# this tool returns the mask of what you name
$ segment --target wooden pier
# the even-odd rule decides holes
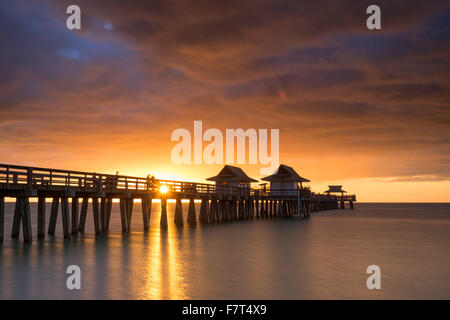
[[[64,238],[69,238],[85,231],[86,220],[90,206],[94,222],[95,235],[106,234],[109,230],[113,199],[119,199],[122,231],[124,234],[130,231],[134,200],[140,198],[144,232],[148,232],[150,228],[151,204],[153,199],[160,199],[161,207],[160,228],[168,228],[167,199],[176,199],[174,222],[178,227],[184,225],[182,199],[188,199],[187,224],[194,225],[198,222],[204,224],[228,222],[242,220],[276,217],[309,217],[312,211],[326,210],[344,208],[347,201],[351,209],[356,198],[354,195],[342,195],[316,194],[307,188],[296,190],[268,190],[239,187],[217,186],[213,184],[186,182],[107,174],[0,164],[0,243],[4,238],[4,230],[5,197],[16,198],[13,222],[11,228],[11,238],[19,238],[21,228],[24,242],[32,242],[33,236],[31,221],[30,198],[37,198],[37,239],[44,239],[46,234],[54,236],[59,212],[61,216]],[[46,226],[46,202],[51,199],[50,217],[48,226]],[[200,211],[197,216],[194,200],[201,200]]]

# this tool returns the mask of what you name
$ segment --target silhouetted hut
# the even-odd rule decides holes
[[[238,187],[250,190],[250,184],[253,182],[258,182],[258,181],[247,176],[244,171],[240,168],[228,165],[225,165],[223,169],[219,173],[218,175],[211,177],[205,180],[211,181],[215,181],[216,186],[216,190],[220,193],[229,193],[235,191]]]
[[[327,194],[339,194],[343,195],[344,193],[348,193],[344,190],[342,190],[342,185],[328,185],[329,189],[324,192]]]
[[[293,168],[286,165],[281,164],[276,171],[271,175],[263,178],[260,180],[269,181],[270,183],[270,195],[278,195],[297,194],[297,190],[303,189],[302,182],[309,182],[311,181],[300,176]]]

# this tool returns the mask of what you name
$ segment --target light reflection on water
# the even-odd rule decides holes
[[[131,234],[122,236],[118,204],[113,205],[110,234],[93,238],[92,212],[90,206],[85,235],[69,240],[62,239],[62,227],[58,223],[56,236],[28,245],[10,238],[13,204],[8,203],[5,221],[5,242],[0,245],[0,299],[196,299],[320,299],[351,298],[355,299],[402,298],[450,298],[450,204],[413,205],[389,204],[359,204],[355,210],[339,210],[316,213],[309,219],[280,219],[247,221],[194,227],[186,225],[180,229],[173,225],[173,204],[169,204],[169,230],[159,229],[159,203],[153,203],[150,234],[143,234],[140,204],[135,203]],[[382,272],[382,291],[367,290],[365,269],[372,264],[380,265]],[[82,273],[82,290],[67,290],[65,269],[72,264],[80,265]],[[32,204],[34,237],[36,230],[36,205]],[[186,217],[187,204],[183,204]],[[50,209],[48,205],[47,221]]]

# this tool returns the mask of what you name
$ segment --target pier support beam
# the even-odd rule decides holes
[[[250,200],[250,219],[253,219],[255,214],[255,202],[252,198],[252,200]]]
[[[37,238],[40,239],[44,239],[45,237],[45,224],[46,206],[45,197],[39,197],[38,200],[38,212],[37,231]]]
[[[274,201],[270,200],[269,212],[269,216],[272,217],[274,217],[273,208],[273,202]]]
[[[109,230],[110,220],[112,208],[113,201],[112,197],[108,197],[106,201],[106,214],[105,229],[107,233]]]
[[[128,198],[127,201],[127,216],[126,214],[127,220],[127,232],[130,232],[131,228],[131,223],[133,210],[134,200],[133,198]]]
[[[22,223],[23,237],[25,242],[32,243],[32,234],[31,219],[29,201],[28,197],[17,197],[16,201],[12,231],[11,238],[18,238],[20,233],[20,226]]]
[[[209,200],[205,199],[202,199],[201,202],[200,208],[199,221],[202,223],[208,223],[211,219],[210,220],[208,211],[209,204]]]
[[[265,217],[264,208],[264,204],[265,200],[261,200],[260,207],[260,216],[261,218]]]
[[[53,197],[50,215],[49,225],[48,230],[48,234],[50,235],[54,235],[55,233],[57,220],[57,216],[59,208],[59,197]]]
[[[92,199],[93,209],[94,227],[95,231],[95,235],[99,235],[101,233],[100,222],[99,204],[99,200],[98,198],[94,198]]]
[[[176,201],[175,212],[174,221],[175,225],[179,226],[183,226],[184,223],[183,218],[183,210],[182,205],[181,198],[177,198]]]
[[[244,202],[244,200],[239,200],[237,207],[238,211],[238,219],[240,220],[245,219],[246,215],[246,210]]]
[[[4,234],[4,221],[5,203],[5,199],[4,197],[0,197],[0,242],[3,242]]]
[[[123,233],[127,233],[128,229],[127,218],[127,203],[128,199],[126,198],[120,198],[120,207],[121,219],[122,231]]]
[[[67,197],[63,197],[62,199],[61,197],[61,210],[62,214],[63,230],[64,238],[70,238],[70,224],[68,199]]]
[[[19,198],[16,198],[14,214],[12,230],[11,237],[14,238],[18,238],[20,233],[21,215],[21,203],[19,200]]]
[[[250,220],[251,210],[251,200],[247,198],[248,199],[245,199],[243,204],[244,208],[244,219],[248,220],[249,218]]]
[[[217,201],[216,199],[212,199],[210,203],[210,215],[211,219],[209,220],[211,224],[212,223],[219,222],[218,218],[218,214]]]
[[[100,218],[101,232],[104,233],[106,232],[106,198],[102,197],[100,200]]]
[[[145,197],[143,198],[142,198],[141,202],[143,218],[144,232],[149,232],[150,226],[151,210],[152,202],[152,198],[150,197]]]
[[[78,229],[80,233],[84,233],[85,227],[86,219],[88,208],[89,199],[86,197],[84,197],[82,201],[80,216],[79,224]]]
[[[259,201],[257,197],[255,200],[256,213],[255,211],[256,218],[259,218]]]
[[[265,217],[269,217],[269,201],[267,200],[265,200],[265,204],[264,213]]]
[[[160,227],[163,229],[167,229],[168,225],[167,218],[167,197],[163,196],[161,199],[161,210]]]
[[[237,221],[238,219],[237,205],[235,204],[238,203],[234,200],[230,200],[232,201],[228,201],[228,206],[230,214],[230,220],[233,221]]]
[[[354,206],[353,201],[350,201],[349,203],[350,209],[354,209]]]
[[[220,222],[224,222],[227,221],[226,211],[226,207],[224,202],[223,200],[219,200],[218,203],[218,208],[219,220]]]
[[[71,231],[72,235],[78,235],[78,225],[79,217],[78,219],[79,213],[79,199],[74,197],[73,199],[72,197],[71,210]]]
[[[31,243],[32,241],[32,231],[31,220],[30,211],[29,198],[27,197],[22,197],[18,199],[22,202],[21,203],[20,208],[22,221],[23,233],[23,237],[25,242]]]
[[[189,225],[195,225],[196,223],[196,213],[194,199],[192,198],[190,198],[189,203],[188,212],[187,221]],[[207,207],[206,205],[205,208]]]
[[[343,200],[341,200],[340,203],[340,209],[345,209],[345,205]]]

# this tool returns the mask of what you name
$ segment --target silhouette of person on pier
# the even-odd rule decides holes
[[[156,185],[155,184],[155,178],[152,174],[151,178],[149,173],[146,178],[147,182],[147,190],[151,190],[152,186]]]
[[[117,189],[118,183],[118,179],[119,171],[116,171],[116,173],[114,179],[113,188],[116,189]]]
[[[94,173],[93,177],[93,181],[94,187],[96,187],[100,193],[102,190],[102,182],[100,178],[97,174],[98,173]]]

